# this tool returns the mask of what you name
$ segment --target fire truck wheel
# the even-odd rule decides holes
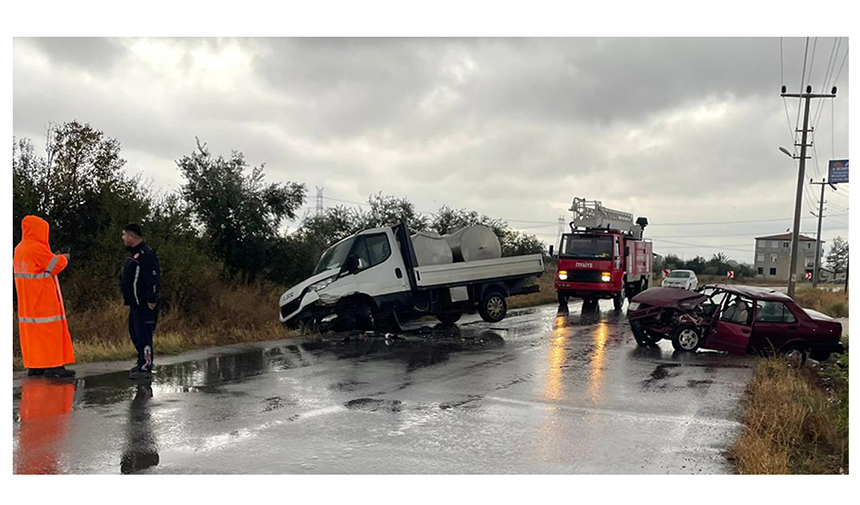
[[[624,300],[624,293],[623,291],[615,294],[612,299],[613,303],[614,310],[618,311],[622,308]]]
[[[558,301],[559,305],[565,305],[568,303],[569,297],[568,295],[562,293],[558,293]]]
[[[485,294],[483,299],[479,307],[479,313],[484,321],[496,323],[504,319],[507,309],[506,301],[503,295],[497,291],[492,291]]]
[[[695,352],[699,347],[701,343],[701,333],[699,329],[692,325],[682,325],[675,329],[672,334],[672,344],[675,350],[686,352]]]

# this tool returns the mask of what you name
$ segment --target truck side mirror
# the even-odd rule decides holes
[[[356,274],[359,270],[358,260],[356,256],[350,256],[346,262],[346,267],[347,271],[351,274]]]
[[[624,253],[625,256],[629,256],[630,252],[630,250],[629,246],[625,246]]]
[[[554,247],[555,246],[551,245],[549,247],[549,257],[553,257]]]

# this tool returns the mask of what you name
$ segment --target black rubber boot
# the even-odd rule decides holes
[[[44,376],[47,377],[66,378],[75,376],[75,371],[66,369],[63,365],[59,367],[48,368],[44,370]]]
[[[129,379],[133,381],[145,381],[152,380],[153,376],[153,372],[146,370],[141,370],[136,367],[129,373]]]
[[[28,371],[27,376],[30,377],[39,376],[43,376],[45,373],[45,369],[39,368],[29,368]]]

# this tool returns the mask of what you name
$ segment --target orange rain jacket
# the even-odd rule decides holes
[[[49,224],[44,220],[35,216],[26,216],[22,221],[23,239],[16,247],[14,253],[14,277],[18,300],[18,314],[20,341],[25,368],[49,368],[62,366],[74,362],[74,353],[65,313],[61,291],[57,276],[67,265],[68,261],[65,257],[52,254],[49,245]]]

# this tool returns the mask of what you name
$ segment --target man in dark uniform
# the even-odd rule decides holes
[[[139,225],[132,223],[123,228],[122,239],[129,253],[123,268],[121,287],[125,305],[129,306],[129,334],[138,353],[137,363],[130,373],[130,380],[152,379],[153,355],[153,335],[157,321],[159,296],[159,286],[160,274],[158,257],[155,252],[144,243],[143,233]]]

